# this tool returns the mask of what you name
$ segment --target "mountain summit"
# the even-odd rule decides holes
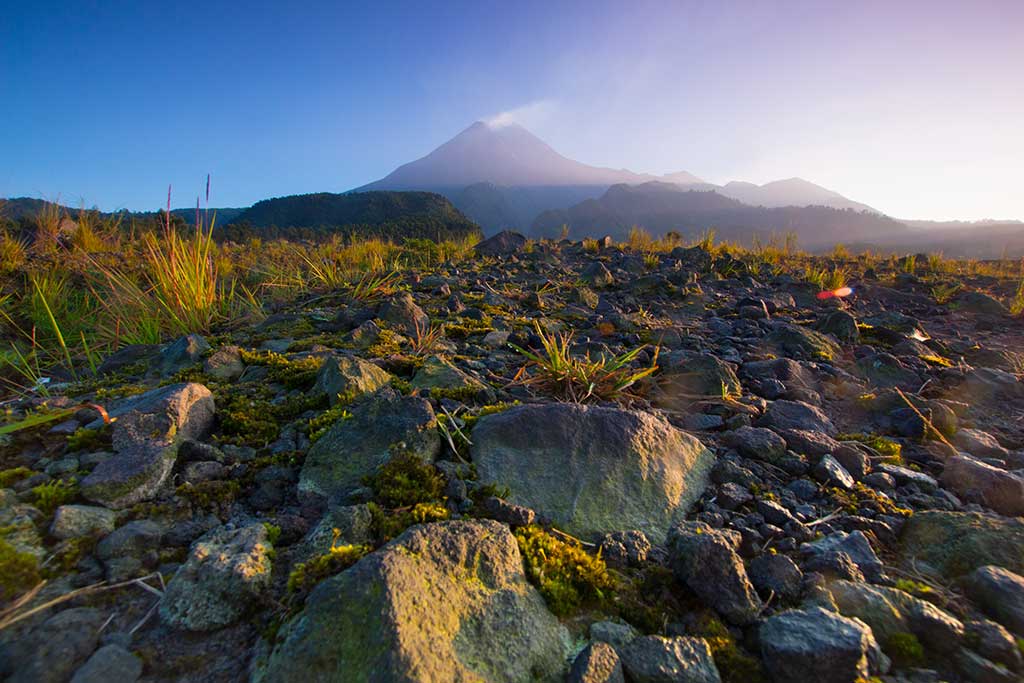
[[[478,121],[424,157],[403,165],[384,178],[359,189],[394,189],[464,187],[482,182],[507,187],[572,186],[608,186],[620,183],[636,184],[656,180],[656,176],[635,173],[624,169],[614,169],[591,166],[565,157],[517,123],[499,125]]]

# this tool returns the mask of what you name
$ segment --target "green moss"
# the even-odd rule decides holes
[[[446,336],[452,339],[462,339],[473,335],[484,334],[494,331],[493,323],[489,316],[485,316],[483,320],[477,320],[469,318],[461,317],[456,318],[453,322],[445,323],[444,330]]]
[[[205,510],[220,510],[228,506],[236,500],[241,490],[240,482],[225,480],[213,480],[196,483],[186,483],[176,488],[176,494],[189,502],[192,506]]]
[[[374,343],[367,348],[366,352],[369,357],[378,358],[399,354],[401,350],[399,342],[401,338],[397,333],[389,329],[382,327],[379,331],[377,338]]]
[[[909,579],[897,579],[895,583],[895,588],[921,598],[927,599],[935,595],[933,588],[927,584]]]
[[[281,533],[281,528],[278,526],[264,521],[263,525],[267,533],[267,540],[271,545],[275,545],[280,537]]]
[[[671,569],[651,563],[636,571],[616,576],[617,582],[612,598],[615,613],[623,619],[646,633],[662,633],[666,624],[678,620],[680,613],[675,603],[675,596],[679,592]]]
[[[601,557],[587,554],[578,543],[560,540],[537,525],[517,528],[515,536],[523,558],[527,576],[537,587],[554,614],[562,616],[568,615],[578,609],[587,601],[603,602],[610,594],[616,584]]]
[[[8,488],[14,484],[35,474],[34,471],[26,467],[17,467],[10,469],[0,471],[0,489],[4,488]]]
[[[217,440],[238,445],[265,446],[276,439],[280,432],[280,426],[274,414],[274,408],[267,400],[243,394],[232,394],[224,397],[216,397],[217,408],[220,421],[220,433]]]
[[[94,549],[98,541],[97,537],[90,535],[69,539],[59,544],[54,550],[52,558],[48,564],[51,568],[56,567],[60,573],[66,573],[74,569],[80,560]]]
[[[923,646],[915,635],[908,632],[898,632],[890,635],[886,640],[883,647],[884,652],[892,659],[895,666],[899,668],[910,668],[924,665],[925,655]]]
[[[395,457],[380,468],[372,475],[366,478],[365,482],[374,492],[376,499],[386,506],[395,508],[411,506],[439,500],[444,487],[444,479],[434,466],[411,454],[403,454]]]
[[[334,529],[335,537],[328,552],[304,563],[297,563],[289,575],[286,588],[289,593],[303,592],[311,588],[324,579],[350,567],[367,554],[373,550],[369,545],[357,544],[336,545],[340,534],[339,530]]]
[[[67,437],[67,451],[71,452],[100,450],[110,447],[110,425],[105,425],[97,430],[82,428],[77,429],[75,432]]]
[[[281,354],[270,351],[251,351],[243,349],[241,353],[242,360],[248,365],[264,366],[268,369],[270,379],[291,389],[300,388],[307,388],[312,385],[322,364],[322,358],[312,356],[299,359],[289,359]]]
[[[923,355],[919,358],[929,365],[936,367],[941,367],[946,368],[953,367],[954,364],[949,360],[943,357],[936,355]]]
[[[339,403],[316,416],[308,421],[307,425],[309,438],[311,442],[315,442],[321,438],[336,422],[351,418],[352,414],[347,409],[347,403]]]
[[[79,492],[77,481],[73,479],[67,480],[57,480],[45,483],[32,488],[33,505],[46,515],[50,515],[60,506],[69,503],[77,497]]]
[[[759,660],[740,649],[735,639],[725,625],[714,615],[707,613],[699,620],[695,635],[704,638],[708,644],[722,679],[723,683],[760,683],[767,680]]]
[[[378,541],[382,543],[392,539],[412,525],[444,520],[449,518],[450,514],[444,506],[438,503],[418,503],[410,509],[398,510],[385,510],[373,502],[368,505],[371,515],[371,532]]]
[[[855,433],[837,435],[837,439],[841,441],[857,441],[866,445],[886,457],[885,462],[899,465],[903,464],[902,453],[902,445],[898,442],[886,437],[877,434]]]
[[[878,513],[908,517],[913,514],[913,510],[900,507],[890,498],[857,481],[852,491],[834,487],[829,488],[825,491],[833,501],[847,512],[853,513],[862,508],[870,509]]]
[[[0,539],[0,603],[5,603],[23,593],[34,586],[41,580],[41,576],[37,559],[33,554],[20,552],[4,540]]]

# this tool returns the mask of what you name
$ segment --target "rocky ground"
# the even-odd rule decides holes
[[[1021,380],[1024,322],[1002,306],[1011,283],[985,275],[960,278],[965,288],[941,305],[931,293],[940,274],[912,274],[880,264],[848,263],[850,296],[821,299],[795,266],[694,247],[644,255],[597,243],[529,244],[506,234],[480,245],[477,258],[296,302],[257,324],[236,324],[157,347],[129,347],[108,358],[91,381],[50,387],[51,396],[9,402],[13,420],[42,404],[66,418],[0,436],[1,672],[11,681],[701,681],[1020,681],[1024,675],[1024,384]],[[594,384],[566,381],[542,348],[565,340],[575,357],[619,359],[587,370]]]

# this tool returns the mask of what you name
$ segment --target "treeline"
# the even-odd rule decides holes
[[[398,221],[376,224],[369,223],[338,225],[294,226],[256,226],[247,221],[238,222],[215,228],[214,239],[223,242],[245,243],[256,238],[266,241],[279,240],[310,242],[324,242],[339,236],[348,240],[377,238],[397,242],[409,239],[424,239],[440,242],[448,240],[457,241],[480,236],[480,228],[474,224],[468,226],[452,225],[443,221],[418,219],[420,220]]]

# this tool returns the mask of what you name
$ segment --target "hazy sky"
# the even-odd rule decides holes
[[[243,206],[265,197],[312,191],[342,191],[382,177],[403,162],[418,158],[478,119],[503,115],[517,120],[567,156],[593,164],[657,173],[687,170],[713,182],[804,177],[901,218],[1024,218],[1024,0],[744,2],[494,2],[324,3],[318,7],[288,3],[150,2],[45,3],[6,2],[0,21],[0,196],[59,197],[66,204],[150,210],[163,204],[168,183],[175,185],[175,206],[189,206],[212,172],[214,205]]]

